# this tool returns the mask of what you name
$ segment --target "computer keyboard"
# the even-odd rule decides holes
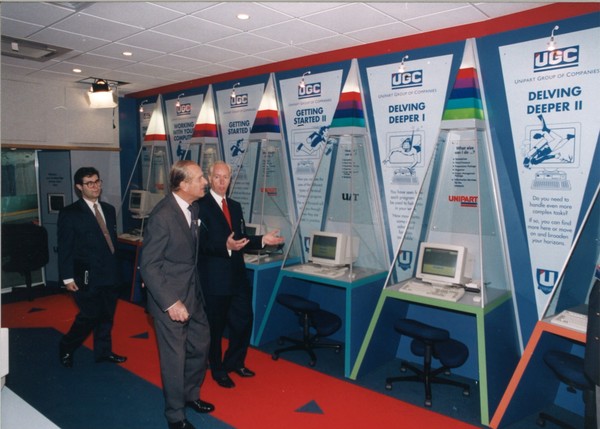
[[[400,286],[398,290],[402,292],[425,297],[440,299],[445,301],[456,302],[460,300],[464,296],[465,292],[464,288],[457,286],[443,286],[433,285],[417,281],[408,281]]]
[[[308,264],[304,264],[294,267],[295,271],[307,274],[311,274],[325,277],[330,278],[337,278],[342,277],[348,273],[348,267],[327,267],[316,265]]]
[[[587,329],[587,315],[567,310],[565,310],[560,313],[556,315],[551,319],[551,323],[578,331],[579,332],[586,333]]]
[[[250,263],[255,264],[261,261],[261,260],[265,260],[269,255],[263,254],[244,254],[244,260],[246,263]]]

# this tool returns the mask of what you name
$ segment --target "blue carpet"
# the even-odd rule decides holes
[[[49,328],[39,329],[30,328],[26,329],[11,329],[9,337],[9,357],[10,367],[6,384],[9,388],[62,429],[140,429],[167,428],[164,412],[164,402],[161,389],[134,375],[118,365],[107,363],[95,364],[92,350],[82,347],[76,351],[74,368],[69,369],[62,367],[58,360],[58,345],[61,335],[58,331]],[[230,426],[208,415],[201,415],[191,411],[187,411],[188,419],[196,428],[228,429]]]

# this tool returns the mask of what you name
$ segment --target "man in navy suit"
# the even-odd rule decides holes
[[[253,320],[252,299],[252,288],[247,278],[242,249],[260,249],[266,245],[278,245],[284,243],[284,238],[278,236],[278,231],[273,231],[261,236],[246,236],[244,229],[243,211],[240,204],[226,196],[231,179],[231,167],[225,162],[217,161],[209,169],[210,194],[199,200],[200,218],[200,253],[198,261],[201,283],[207,305],[206,310],[211,332],[209,362],[213,379],[222,387],[231,388],[236,386],[227,373],[233,372],[242,377],[251,377],[256,374],[245,366],[245,360],[251,337]],[[229,333],[229,345],[223,356],[221,343],[226,327]],[[230,220],[226,219],[228,210]]]
[[[97,362],[123,363],[127,358],[113,353],[111,333],[118,295],[119,282],[117,260],[114,251],[116,240],[116,212],[113,206],[99,200],[102,190],[102,181],[97,170],[93,167],[82,167],[75,172],[74,179],[75,187],[80,199],[60,211],[58,219],[58,259],[60,276],[67,290],[73,293],[79,311],[70,329],[62,338],[59,345],[59,355],[61,364],[68,368],[73,367],[73,353],[93,331],[94,340],[94,355]]]
[[[159,352],[161,376],[165,401],[165,415],[170,429],[193,429],[192,424],[186,419],[185,408],[190,408],[199,413],[211,413],[214,409],[213,405],[200,399],[200,388],[203,382],[207,366],[210,331],[204,308],[204,301],[200,287],[196,262],[198,222],[196,200],[205,195],[207,182],[198,163],[184,159],[175,163],[170,172],[170,192],[156,206],[150,216],[144,233],[140,267],[143,280],[149,294],[148,309],[153,318]]]

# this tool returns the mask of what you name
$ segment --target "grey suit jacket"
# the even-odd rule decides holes
[[[148,301],[148,309],[155,318],[164,316],[164,312],[178,300],[182,301],[191,313],[195,310],[197,305],[201,305],[199,298],[200,290],[196,264],[196,250],[193,238],[185,216],[173,195],[169,194],[158,203],[151,214],[144,232],[140,268],[143,281],[151,297]]]

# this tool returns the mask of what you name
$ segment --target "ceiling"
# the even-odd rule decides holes
[[[545,4],[524,2],[514,3],[485,2],[477,3],[371,2],[188,2],[9,2],[3,1],[0,8],[4,52],[4,36],[38,42],[69,50],[44,61],[1,56],[2,77],[14,75],[75,82],[92,77],[99,77],[124,84],[118,86],[119,95],[126,94],[314,54],[481,21],[537,7]],[[27,42],[12,44],[8,39],[7,47],[24,51]],[[249,19],[241,20],[236,17],[241,13],[249,14]],[[124,56],[122,52],[130,52],[132,56]]]

